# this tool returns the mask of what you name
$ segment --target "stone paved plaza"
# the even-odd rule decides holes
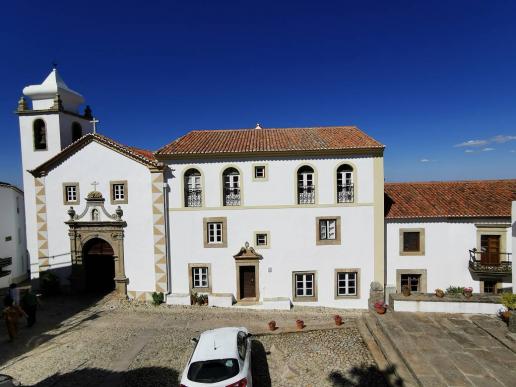
[[[91,305],[85,300],[77,303],[66,297],[44,302],[35,330],[22,328],[20,337],[14,345],[9,344],[4,331],[1,336],[0,373],[11,375],[25,385],[52,386],[177,386],[179,377],[191,354],[190,338],[209,328],[232,325],[248,327],[255,335],[253,343],[253,368],[256,386],[316,386],[365,385],[378,386],[387,385],[386,379],[377,367],[357,328],[361,313],[344,312],[344,326],[335,327],[333,320],[334,310],[319,308],[299,308],[285,312],[261,311],[199,307],[158,307],[113,301],[104,301]],[[299,318],[305,321],[306,331],[296,333],[294,321]],[[267,332],[267,322],[272,319],[276,320],[279,329],[273,333]]]

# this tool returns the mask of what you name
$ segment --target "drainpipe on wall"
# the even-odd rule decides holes
[[[168,184],[165,180],[163,184],[164,208],[164,213],[165,235],[165,241],[166,239],[165,248],[166,259],[167,281],[167,287],[166,291],[165,300],[166,302],[166,298],[171,292],[171,275],[170,254],[170,250],[169,245],[170,241],[169,236],[169,222],[168,199]]]

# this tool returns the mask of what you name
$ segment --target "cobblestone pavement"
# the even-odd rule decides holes
[[[494,316],[468,315],[453,315],[426,313],[408,313],[394,312],[382,316],[374,315],[375,320],[396,350],[412,373],[423,386],[516,386],[516,343],[508,334],[508,330],[504,323]]]
[[[38,317],[38,327],[34,330],[22,328],[16,343],[9,344],[4,331],[0,337],[0,373],[9,374],[25,385],[52,386],[177,386],[179,377],[191,354],[190,338],[209,328],[225,326],[247,326],[255,336],[253,342],[253,368],[256,386],[321,386],[386,385],[384,374],[379,371],[356,326],[360,312],[340,312],[344,320],[344,326],[335,327],[332,317],[336,311],[324,308],[296,308],[291,311],[262,311],[200,307],[157,307],[132,303],[105,300],[89,305],[85,302],[77,306],[73,299],[62,298],[48,301]],[[295,321],[298,317],[305,321],[307,331],[295,332]],[[267,332],[267,322],[273,318],[280,328],[274,332]]]

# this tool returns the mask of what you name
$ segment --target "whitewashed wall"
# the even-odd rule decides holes
[[[25,224],[23,194],[11,187],[4,186],[0,186],[0,219],[3,219],[0,223],[0,258],[12,257],[12,265],[3,269],[12,271],[9,275],[0,278],[0,289],[8,286],[13,282],[18,282],[25,279],[28,268],[28,259],[26,247]],[[12,240],[6,240],[9,236]]]
[[[513,255],[512,260],[513,264],[512,275],[512,285],[513,293],[515,293],[516,295],[516,268],[514,262],[514,254],[516,254],[516,201],[513,201],[512,204],[512,249]]]
[[[247,241],[254,247],[254,231],[269,231],[271,248],[257,250],[263,257],[260,266],[259,281],[261,298],[286,297],[292,299],[292,271],[317,271],[318,302],[301,304],[306,305],[320,305],[353,308],[366,308],[370,285],[374,275],[373,158],[348,159],[356,168],[358,195],[356,203],[350,206],[335,205],[335,168],[347,160],[322,158],[309,160],[289,159],[234,161],[192,162],[170,165],[174,175],[169,180],[171,273],[172,293],[189,293],[188,263],[211,263],[212,293],[237,293],[236,265],[233,257]],[[296,171],[303,164],[312,165],[317,173],[317,205],[312,207],[297,206],[296,191]],[[243,208],[222,207],[222,171],[229,166],[236,166],[242,173]],[[202,172],[205,208],[183,208],[183,173],[192,166]],[[334,269],[360,268],[360,299],[335,299]],[[228,248],[203,248],[203,217],[227,217],[227,228]],[[320,216],[341,216],[341,245],[332,246],[316,245],[316,219]],[[267,164],[268,180],[261,182],[253,181],[253,167],[257,164]]]
[[[141,291],[154,291],[155,287],[153,225],[151,187],[151,180],[150,173],[147,167],[95,142],[91,142],[54,169],[49,172],[45,179],[50,264],[54,268],[70,266],[70,240],[68,234],[68,227],[64,222],[68,220],[67,210],[71,206],[63,204],[63,193],[62,182],[79,182],[81,201],[79,205],[73,205],[79,215],[85,207],[86,203],[85,198],[89,192],[93,190],[92,182],[96,180],[99,184],[96,189],[101,192],[106,200],[105,207],[109,213],[114,213],[117,205],[110,205],[110,195],[109,182],[115,180],[128,180],[128,204],[121,204],[124,214],[123,219],[127,222],[124,244],[126,275],[129,279],[128,290]]]
[[[387,234],[386,238],[387,270],[387,287],[396,287],[396,269],[427,269],[427,291],[432,292],[437,288],[445,289],[450,286],[471,286],[475,292],[480,292],[480,282],[473,279],[468,269],[469,255],[469,250],[477,247],[477,229],[475,225],[479,220],[466,221],[448,222],[442,219],[433,221],[421,222],[398,222],[391,220],[386,221]],[[425,255],[400,256],[400,249],[399,230],[405,228],[423,228],[425,232]],[[510,243],[510,230],[508,228],[506,244],[508,252],[512,251]],[[499,224],[496,220],[483,219],[479,222],[484,224],[488,223]]]

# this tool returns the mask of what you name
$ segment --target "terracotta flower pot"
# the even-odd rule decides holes
[[[268,327],[270,331],[273,331],[277,329],[276,324],[277,323],[273,320],[272,320],[268,322]]]
[[[334,318],[335,323],[338,327],[339,326],[343,324],[342,317],[339,315],[335,315]]]
[[[303,320],[298,320],[300,319],[296,320],[296,325],[297,329],[301,330],[302,329],[305,327],[304,322]]]
[[[410,288],[408,286],[404,285],[402,288],[402,294],[405,296],[410,296],[411,294]]]
[[[379,314],[385,314],[386,310],[386,308],[384,307],[375,307],[375,311]]]
[[[510,311],[507,310],[507,311],[502,312],[500,315],[501,319],[505,322],[508,322],[510,317]]]
[[[469,291],[465,290],[464,289],[463,294],[466,298],[468,298],[472,297],[472,291]]]
[[[439,298],[443,298],[445,294],[443,290],[439,289],[436,289],[435,291],[435,295]]]

